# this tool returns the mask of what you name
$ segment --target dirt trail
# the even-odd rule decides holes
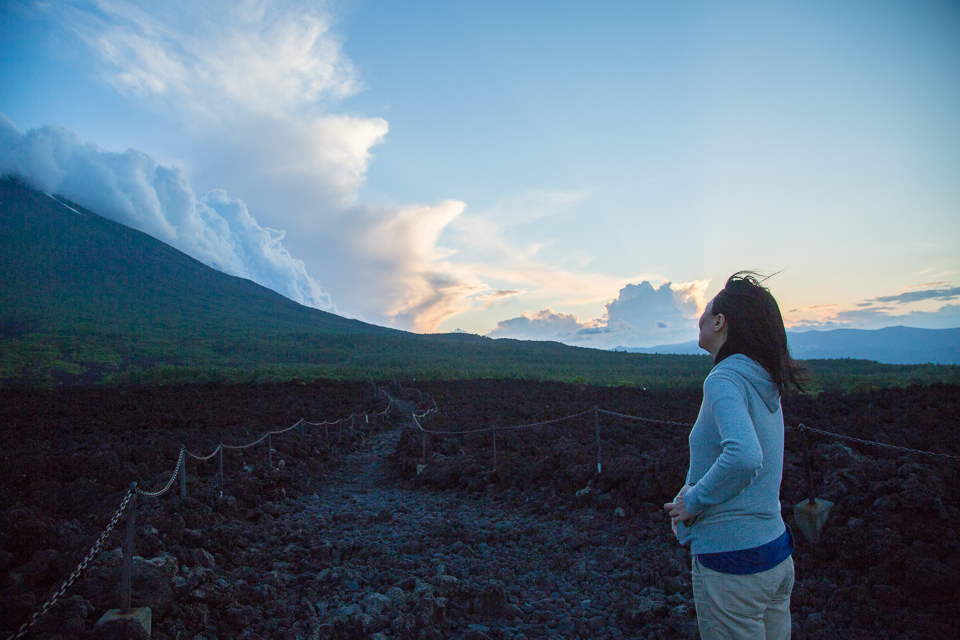
[[[324,481],[316,494],[301,499],[304,509],[276,523],[287,529],[313,531],[330,564],[317,572],[316,633],[336,632],[364,638],[379,630],[383,638],[476,637],[501,638],[568,637],[619,638],[640,620],[625,620],[624,610],[636,611],[637,597],[647,600],[652,616],[661,619],[666,637],[694,637],[692,605],[680,590],[687,569],[683,551],[654,569],[659,583],[667,570],[673,574],[678,588],[672,595],[644,584],[642,550],[630,534],[626,521],[609,512],[537,513],[535,499],[510,495],[467,497],[459,493],[406,488],[387,476],[387,457],[394,449],[403,427],[374,435],[360,453],[350,454]]]

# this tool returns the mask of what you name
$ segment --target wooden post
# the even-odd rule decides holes
[[[595,405],[595,431],[597,447],[597,473],[600,474],[601,472],[601,448],[600,437],[599,414],[599,410]]]
[[[273,468],[272,459],[272,434],[268,434],[268,462],[270,467]]]
[[[338,442],[342,442],[342,422],[343,422],[342,418],[337,420],[338,428]]]
[[[426,432],[421,429],[422,443],[422,464],[426,464],[426,443],[425,445]]]
[[[120,610],[121,614],[127,614],[130,608],[132,577],[132,571],[137,504],[136,481],[129,486],[132,494],[127,507],[127,516],[123,555],[123,561],[120,585]]]
[[[365,411],[364,416],[366,425],[367,424],[369,424],[369,416]]]
[[[223,493],[223,447],[221,442],[218,448],[218,476],[220,496],[222,499]]]
[[[329,425],[325,422],[324,426],[325,430],[325,444],[329,449]]]
[[[495,425],[492,430],[493,450],[493,457],[494,463],[493,468],[495,472],[497,468],[497,448],[496,429]]]

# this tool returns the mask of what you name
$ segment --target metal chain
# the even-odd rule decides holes
[[[120,517],[127,507],[135,491],[130,488],[126,494],[120,506],[111,519],[106,528],[77,567],[62,585],[43,606],[40,610],[32,614],[29,620],[22,625],[14,635],[9,636],[6,640],[15,640],[24,636],[28,631],[57,601],[71,586],[98,553],[102,545],[115,526]]]
[[[426,433],[442,435],[458,435],[487,432],[495,430],[500,431],[522,429],[547,425],[580,417],[594,411],[591,409],[579,413],[539,422],[519,425],[509,426],[486,427],[470,430],[446,431],[427,430],[422,427],[417,419],[424,416],[413,414],[416,424],[420,430]]]
[[[602,413],[639,421],[654,423],[666,424],[676,426],[692,427],[693,423],[680,422],[667,420],[646,418],[600,409],[597,410]]]
[[[176,466],[169,480],[164,488],[156,492],[147,492],[137,489],[137,493],[146,497],[159,497],[168,492],[173,485],[180,471],[181,466],[184,462],[186,449],[182,446],[180,452]]]
[[[220,452],[224,445],[221,442],[216,449],[210,454],[206,456],[201,456],[194,454],[187,450],[186,454],[195,459],[199,461],[206,461],[212,458]]]
[[[286,428],[281,430],[273,431],[268,432],[269,434],[278,435],[288,432],[299,426],[303,421],[302,417],[298,422]],[[351,416],[352,418],[352,413]]]
[[[811,432],[860,443],[890,448],[902,451],[907,452],[953,459],[960,459],[960,456],[921,450],[868,440],[821,430],[803,425],[797,427],[788,427],[791,428],[804,429]]]

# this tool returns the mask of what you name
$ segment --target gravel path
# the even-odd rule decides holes
[[[334,473],[325,478],[318,494],[304,498],[305,509],[289,516],[283,527],[315,531],[322,547],[329,548],[330,565],[316,575],[324,588],[317,594],[318,638],[327,633],[383,638],[547,638],[620,638],[645,625],[642,637],[695,637],[695,622],[686,581],[687,558],[679,548],[665,558],[659,541],[655,558],[647,554],[625,518],[593,509],[541,512],[534,498],[519,498],[514,494],[467,497],[455,491],[437,492],[405,488],[388,477],[386,458],[395,448],[401,428],[377,434],[363,451],[348,456]],[[673,575],[671,596],[662,589],[663,577]],[[646,518],[666,529],[662,514],[651,513]]]

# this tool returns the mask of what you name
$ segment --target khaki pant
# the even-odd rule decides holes
[[[773,568],[757,574],[739,575],[721,573],[703,566],[694,555],[692,566],[692,581],[701,640],[789,640],[791,634],[790,597],[794,583],[794,564],[791,556]]]

